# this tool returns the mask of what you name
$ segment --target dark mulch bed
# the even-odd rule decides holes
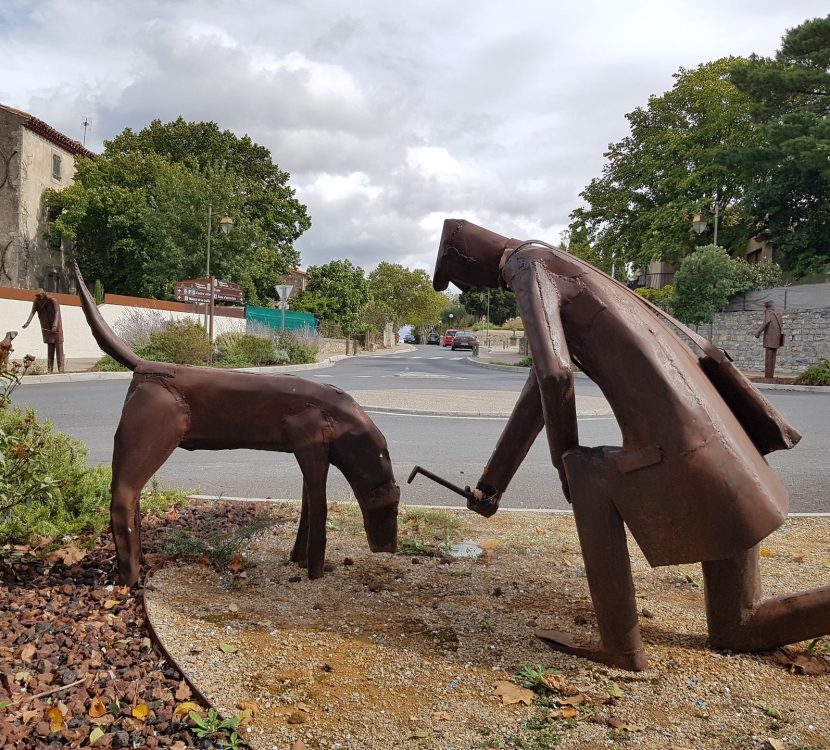
[[[33,750],[88,746],[90,733],[98,726],[105,734],[95,742],[94,748],[173,748],[179,750],[200,745],[186,726],[172,716],[176,705],[185,699],[195,700],[177,670],[150,643],[145,625],[141,588],[129,590],[118,586],[115,574],[115,555],[111,537],[107,534],[83,559],[69,566],[60,560],[52,564],[31,554],[0,550],[0,707],[0,747]],[[197,535],[221,533],[249,521],[255,513],[250,505],[196,503],[168,514],[143,518],[145,556],[149,567],[161,564],[160,543],[166,528],[192,528]],[[148,710],[146,717],[133,717],[133,709],[144,704]]]

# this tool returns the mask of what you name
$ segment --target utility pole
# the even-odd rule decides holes
[[[91,122],[89,121],[87,116],[84,116],[84,119],[82,123],[84,129],[83,138],[83,142],[82,144],[85,148],[85,143],[87,131],[87,129],[91,124]]]

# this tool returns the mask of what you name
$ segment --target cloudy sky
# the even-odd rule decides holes
[[[600,173],[607,144],[627,134],[624,114],[671,87],[675,71],[729,55],[774,54],[786,29],[827,13],[827,0],[477,0],[123,0],[0,0],[0,102],[28,111],[80,141],[84,116],[91,121],[86,144],[94,150],[127,126],[138,130],[154,119],[212,120],[269,148],[312,215],[313,227],[299,242],[304,267],[346,257],[369,271],[382,259],[431,270],[444,217],[466,218],[506,235],[557,241],[589,180]]]

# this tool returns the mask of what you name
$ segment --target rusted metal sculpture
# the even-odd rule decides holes
[[[778,349],[784,344],[783,323],[783,317],[781,312],[776,310],[772,301],[766,301],[764,321],[754,334],[757,339],[763,334],[762,344],[765,350],[765,379],[773,379],[776,363]]]
[[[267,375],[152,362],[141,359],[105,324],[76,266],[75,272],[84,313],[100,348],[134,372],[114,441],[111,518],[120,583],[132,586],[138,582],[141,558],[139,494],[146,483],[178,446],[188,450],[251,449],[293,453],[303,474],[302,508],[298,532],[290,560],[307,566],[309,579],[323,576],[326,540],[326,482],[330,465],[337,467],[348,481],[361,508],[370,549],[375,552],[395,552],[397,539],[397,513],[400,491],[394,477],[385,439],[364,410],[342,390],[287,374]]]
[[[56,298],[45,292],[42,288],[37,290],[30,314],[28,318],[22,327],[27,328],[36,313],[37,314],[41,329],[43,342],[47,345],[47,362],[49,374],[54,371],[55,360],[57,354],[57,366],[60,373],[64,373],[65,361],[63,346],[64,336],[62,324],[60,306]]]
[[[447,220],[444,226],[433,285],[441,291],[451,282],[463,290],[475,287],[507,287],[515,293],[533,359],[532,371],[475,490],[462,489],[470,508],[490,516],[539,432],[545,427],[552,460],[573,509],[601,639],[597,645],[578,645],[566,634],[542,630],[536,633],[552,648],[627,669],[642,670],[648,663],[641,638],[624,524],[628,526],[651,566],[702,562],[710,643],[734,651],[761,650],[830,633],[830,587],[763,601],[758,564],[758,543],[785,520],[789,501],[786,490],[762,454],[794,446],[801,437],[731,364],[725,354],[686,328],[701,353],[694,352],[664,321],[667,316],[620,283],[572,255],[541,242],[510,239],[461,220]],[[579,446],[573,378],[573,362],[601,388],[613,410],[623,435],[623,447],[586,447]]]
[[[12,351],[14,351],[12,344],[13,339],[17,336],[17,331],[8,331],[2,341],[0,341],[0,369],[5,369],[8,365],[9,359]]]

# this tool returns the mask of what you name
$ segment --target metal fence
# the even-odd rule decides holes
[[[766,301],[772,301],[777,308],[784,310],[820,310],[830,308],[830,283],[818,283],[778,287],[762,290],[750,291],[737,294],[731,299],[726,311],[730,312],[763,310]]]

